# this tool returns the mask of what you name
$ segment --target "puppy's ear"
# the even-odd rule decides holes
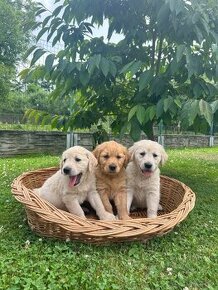
[[[161,146],[161,159],[160,164],[163,165],[164,165],[168,158],[168,156],[163,146]]]
[[[127,149],[124,151],[125,156],[124,167],[128,167],[127,166],[130,160],[130,155]]]
[[[64,163],[64,158],[63,153],[60,160],[60,164],[61,174],[62,172],[63,165]]]
[[[97,146],[92,152],[97,160],[99,159],[99,157],[101,150],[101,144]]]
[[[88,159],[89,159],[89,163],[88,168],[90,172],[96,167],[98,163],[97,160],[93,154],[94,153],[89,152],[87,155]]]
[[[133,161],[135,150],[135,146],[134,145],[132,146],[128,149],[129,157],[129,161]]]

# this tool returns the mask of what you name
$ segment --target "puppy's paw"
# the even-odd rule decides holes
[[[105,212],[104,215],[101,216],[101,220],[107,220],[111,221],[116,220],[116,217],[112,214],[108,212]]]
[[[159,203],[158,208],[158,210],[161,211],[163,210],[163,208]]]

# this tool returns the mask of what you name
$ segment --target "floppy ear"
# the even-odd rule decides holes
[[[88,152],[87,156],[89,160],[89,163],[88,168],[90,172],[96,167],[98,163],[97,160],[93,154],[94,153]]]
[[[64,161],[63,153],[60,160],[60,166],[61,172],[62,174],[62,170],[64,162],[63,159]]]
[[[124,152],[125,156],[124,166],[125,168],[128,164],[130,160],[130,155],[127,149],[126,148]]]
[[[160,164],[163,165],[165,165],[163,164],[167,161],[168,157],[168,156],[163,146],[161,146],[161,159]]]
[[[97,160],[99,159],[99,157],[101,150],[102,146],[100,145],[102,144],[98,145],[97,146],[93,151],[94,152],[92,152]]]
[[[128,149],[129,157],[129,161],[133,161],[135,150],[135,146],[134,145],[132,146]]]

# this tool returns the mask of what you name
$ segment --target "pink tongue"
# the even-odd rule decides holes
[[[74,187],[75,184],[77,180],[77,176],[70,176],[69,185],[69,187]]]
[[[143,175],[146,177],[150,177],[152,174],[152,172],[148,171],[143,171]]]

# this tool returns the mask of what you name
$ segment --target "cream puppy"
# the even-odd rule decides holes
[[[81,217],[85,218],[85,215],[81,205],[84,201],[88,201],[95,210],[98,217],[104,220],[115,220],[115,216],[112,214],[106,211],[99,195],[96,190],[95,171],[97,164],[97,160],[91,152],[80,146],[75,146],[63,151],[60,169],[56,173],[46,180],[42,187],[35,190],[40,196],[48,201],[58,208],[60,209],[67,210],[72,213]]]
[[[161,145],[156,142],[148,140],[142,140],[137,142],[131,147],[129,149],[131,160],[128,165],[126,170],[127,174],[127,208],[129,213],[131,206],[138,208],[147,208],[147,218],[154,218],[157,216],[157,212],[159,208],[160,194],[160,171],[158,166],[164,164],[168,157],[164,149]]]

